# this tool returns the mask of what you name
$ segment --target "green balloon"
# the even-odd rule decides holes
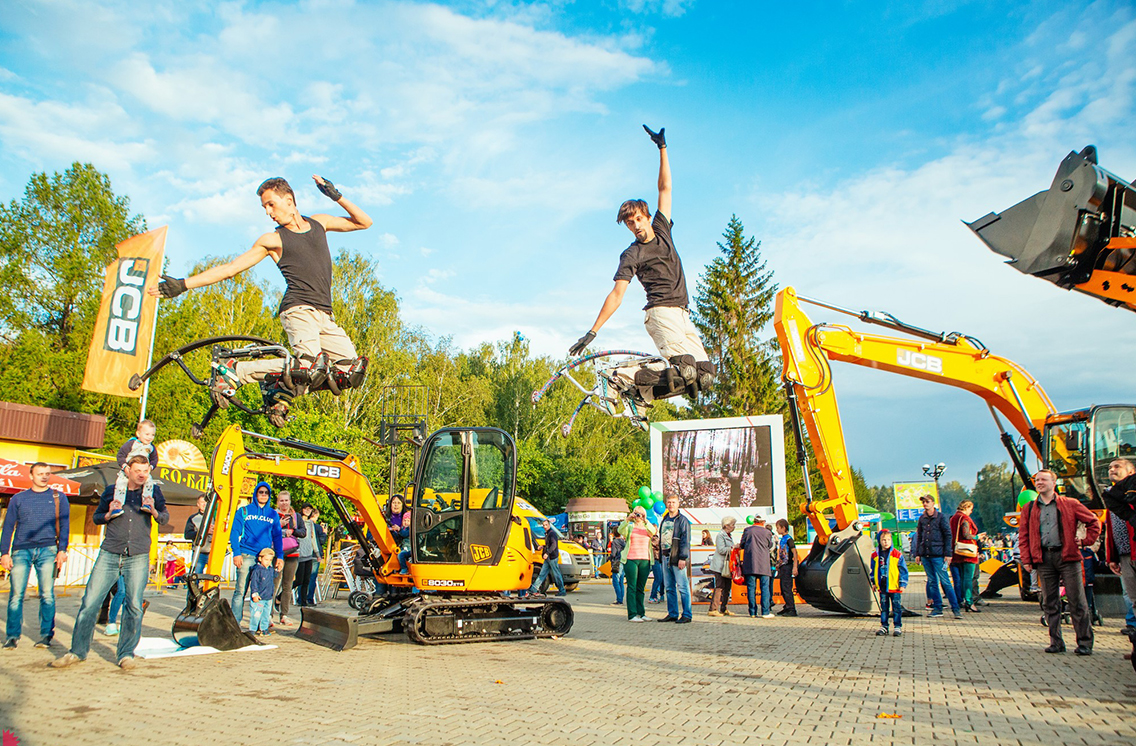
[[[647,496],[638,500],[636,504],[646,510],[650,510],[653,505],[653,501],[649,493]]]
[[[754,516],[751,515],[746,517],[746,523],[750,525],[754,524]]]
[[[665,501],[664,495],[662,491],[655,491],[652,496],[652,501],[651,499],[652,505],[656,501]]]
[[[638,490],[638,499],[641,500],[645,499],[650,498],[652,494],[651,489],[647,486],[640,486]]]
[[[1023,489],[1019,494],[1017,500],[1017,504],[1019,508],[1023,507],[1027,503],[1037,498],[1037,492],[1029,489]]]

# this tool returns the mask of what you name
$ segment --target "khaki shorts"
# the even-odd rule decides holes
[[[351,360],[357,357],[355,346],[342,328],[336,324],[328,313],[307,305],[289,307],[278,316],[294,355],[314,357],[325,351],[333,363],[340,360]],[[242,384],[262,380],[265,374],[282,372],[281,359],[237,362],[235,373]]]
[[[689,310],[685,308],[656,306],[646,310],[644,321],[645,327],[655,344],[660,355],[668,360],[678,355],[688,354],[693,356],[696,362],[709,360],[697,330],[690,318]],[[636,365],[616,369],[612,375],[625,383],[629,388],[633,383],[635,374],[642,366]],[[648,368],[662,370],[668,366],[663,363],[652,363]]]

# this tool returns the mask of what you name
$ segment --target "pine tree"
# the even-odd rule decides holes
[[[776,413],[784,410],[784,400],[779,380],[775,341],[761,337],[773,316],[773,303],[777,287],[760,253],[760,242],[745,236],[742,222],[733,214],[718,246],[722,254],[712,261],[698,282],[694,322],[700,333],[710,359],[717,368],[717,381],[704,401],[709,414],[720,416],[753,415]]]

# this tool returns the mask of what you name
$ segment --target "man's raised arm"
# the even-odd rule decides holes
[[[665,127],[660,129],[657,133],[651,130],[644,124],[644,129],[658,147],[660,155],[660,164],[658,180],[658,201],[657,210],[669,220],[671,216],[672,194],[672,183],[665,137]]]
[[[148,294],[154,297],[174,298],[189,289],[208,286],[228,279],[254,266],[270,254],[271,250],[279,250],[282,246],[279,235],[274,232],[262,235],[250,249],[234,259],[221,265],[216,266],[195,275],[181,279],[163,275],[158,285],[147,289]]]
[[[342,196],[333,183],[317,175],[313,175],[317,188],[326,196],[334,201],[347,211],[349,217],[336,216],[321,214],[312,216],[314,219],[318,219],[327,231],[340,232],[348,232],[367,229],[373,224],[373,220],[361,209],[356,205]]]

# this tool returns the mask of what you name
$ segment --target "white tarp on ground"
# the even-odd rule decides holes
[[[206,646],[194,646],[186,648],[179,647],[172,639],[164,638],[142,637],[135,651],[135,655],[141,658],[150,659],[211,654],[211,653],[234,652],[242,652],[275,649],[276,645],[251,645],[232,651],[221,651],[215,648]]]

